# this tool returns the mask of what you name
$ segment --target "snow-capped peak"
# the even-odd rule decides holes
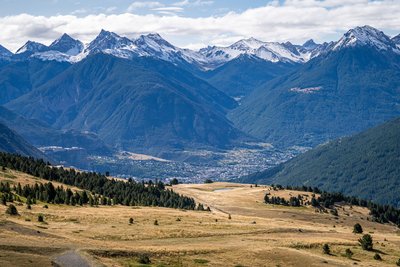
[[[49,50],[56,51],[69,55],[73,56],[77,55],[82,52],[84,47],[82,42],[78,40],[74,39],[67,34],[65,32],[61,37],[56,40],[49,46]]]
[[[40,43],[32,41],[27,41],[22,47],[17,50],[16,54],[20,54],[28,52],[31,53],[42,52],[47,50],[48,48],[48,47]]]
[[[376,48],[380,50],[397,50],[397,48],[393,41],[386,35],[382,32],[370,26],[367,25],[362,27],[357,27],[348,31],[338,42],[334,45],[333,50],[337,50],[345,47],[366,46],[371,46]]]
[[[318,47],[319,45],[315,43],[313,39],[309,39],[309,40],[305,42],[302,46],[304,48],[308,50],[312,50]]]
[[[231,45],[230,47],[236,49],[244,51],[246,50],[253,49],[257,49],[266,44],[266,43],[252,37],[251,38],[240,40]]]
[[[103,52],[104,50],[111,49],[118,49],[132,45],[133,45],[133,41],[125,37],[120,36],[115,33],[107,31],[102,29],[98,36],[91,42],[89,44],[85,50],[85,52],[90,53],[94,53]]]

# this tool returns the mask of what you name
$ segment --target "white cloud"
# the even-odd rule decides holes
[[[131,3],[127,10],[128,12],[132,12],[138,10],[136,9],[149,8],[153,8],[162,7],[164,6],[162,3],[153,1],[136,1],[132,3]]]
[[[142,33],[157,32],[176,45],[186,47],[196,47],[206,44],[228,45],[240,38],[253,37],[268,41],[285,41],[289,40],[295,43],[299,43],[311,38],[321,41],[336,39],[347,30],[353,27],[367,24],[393,34],[400,32],[400,6],[397,0],[383,0],[370,2],[366,0],[347,1],[343,0],[288,0],[282,4],[276,1],[262,7],[250,9],[240,13],[231,12],[219,16],[201,17],[195,18],[173,15],[179,9],[169,10],[158,2],[136,2],[133,8],[137,8],[141,5],[152,3],[150,9],[154,9],[157,14],[139,15],[130,13],[118,14],[101,14],[81,16],[71,15],[60,15],[48,17],[23,14],[0,18],[0,27],[2,31],[0,38],[0,43],[14,51],[29,39],[48,44],[65,32],[88,43],[103,28],[130,37],[134,37]]]

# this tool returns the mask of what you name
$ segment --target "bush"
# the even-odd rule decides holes
[[[16,207],[12,204],[10,204],[7,209],[6,212],[6,214],[13,215],[18,215],[18,212]]]
[[[44,205],[43,208],[48,209],[48,205]]]
[[[133,218],[129,218],[129,224],[133,224],[134,223],[134,219]]]
[[[323,247],[323,252],[324,254],[328,254],[329,256],[330,252],[330,248],[328,244],[324,244]]]
[[[174,178],[170,181],[171,186],[172,185],[178,185],[179,183],[178,179]]]
[[[38,217],[38,222],[44,222],[44,216],[41,214],[39,214]]]
[[[400,257],[396,263],[397,266],[400,266]]]
[[[154,225],[159,225],[158,220],[155,220],[154,223]]]
[[[372,235],[366,234],[364,235],[363,236],[363,237],[358,240],[362,248],[363,249],[369,251],[373,250],[373,240],[371,236]]]
[[[140,254],[142,255],[139,255],[138,263],[143,264],[150,264],[151,262],[151,261],[148,255],[144,254]]]
[[[363,233],[363,229],[361,225],[358,223],[356,223],[353,228],[353,233],[358,234],[359,234]]]
[[[380,254],[377,253],[374,255],[374,259],[380,261],[383,259],[381,257]]]
[[[348,258],[352,258],[352,257],[354,254],[348,247],[345,252],[345,256]]]
[[[209,184],[214,182],[210,179],[206,179],[204,182],[205,184]]]
[[[27,204],[26,208],[29,210],[31,210],[31,205],[29,204]]]

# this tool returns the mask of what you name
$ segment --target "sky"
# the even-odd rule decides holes
[[[400,34],[400,0],[248,0],[244,1],[228,0],[125,0],[0,0],[0,44],[14,52],[28,40],[37,41],[47,45],[65,33],[86,43],[94,39],[102,28],[133,39],[141,34],[156,32],[175,45],[180,47],[196,49],[210,45],[227,46],[241,39],[253,37],[265,41],[290,42],[300,44],[311,38],[318,42],[337,40],[349,29],[358,26],[369,25],[377,28],[392,36]]]

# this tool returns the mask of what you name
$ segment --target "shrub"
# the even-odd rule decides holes
[[[154,225],[159,225],[158,220],[155,220],[154,223]]]
[[[29,210],[31,210],[31,205],[29,204],[27,204],[26,208]]]
[[[38,217],[38,222],[44,222],[44,216],[41,214],[39,214]]]
[[[140,256],[139,254],[138,263],[143,264],[150,264],[151,262],[151,261],[148,255],[145,254],[141,254]]]
[[[134,223],[134,219],[133,218],[129,218],[129,224],[133,224]]]
[[[44,205],[43,208],[48,209],[48,205]]]
[[[396,263],[397,266],[400,266],[400,257]]]
[[[352,257],[354,254],[348,247],[345,252],[345,256],[348,258],[352,258]]]
[[[329,256],[330,252],[330,248],[328,244],[324,244],[323,247],[323,252],[324,254],[328,254]]]
[[[381,254],[375,253],[374,258],[376,260],[381,261],[382,259],[380,255]]]
[[[210,179],[206,179],[204,182],[205,184],[209,184],[214,182]]]
[[[6,212],[6,214],[13,215],[18,215],[18,212],[16,207],[12,204],[10,204],[7,209]]]
[[[362,248],[363,249],[369,251],[373,250],[373,240],[371,236],[372,235],[366,234],[364,235],[363,236],[363,237],[358,240]]]
[[[179,217],[175,220],[178,222],[182,221],[181,220]]]
[[[353,233],[358,234],[359,234],[363,233],[363,229],[361,225],[358,223],[356,223],[353,228]]]
[[[170,181],[171,186],[172,185],[178,185],[179,183],[178,179],[174,178]]]

